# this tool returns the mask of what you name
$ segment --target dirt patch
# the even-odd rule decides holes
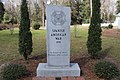
[[[103,29],[102,31],[102,35],[108,37],[120,38],[120,29]]]

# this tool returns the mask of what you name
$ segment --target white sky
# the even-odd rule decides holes
[[[7,2],[9,0],[0,0],[3,2]]]

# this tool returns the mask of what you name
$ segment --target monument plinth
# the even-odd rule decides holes
[[[72,76],[80,76],[80,69],[77,63],[70,63],[70,30],[71,14],[71,9],[69,7],[57,6],[50,5],[46,5],[46,15],[47,21],[46,25],[47,29],[47,63],[41,63],[38,65],[37,72],[37,76],[51,77],[55,77]]]

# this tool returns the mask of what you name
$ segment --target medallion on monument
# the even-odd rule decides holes
[[[62,26],[65,22],[66,20],[66,16],[64,12],[60,11],[54,11],[51,16],[51,20],[54,25],[58,25]]]

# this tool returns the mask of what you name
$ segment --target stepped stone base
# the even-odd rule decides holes
[[[62,77],[61,80],[85,80],[85,78],[81,76],[82,77]],[[57,80],[53,77],[35,77],[31,80]]]
[[[77,63],[72,63],[71,62],[70,67],[61,67],[63,68],[58,67],[60,68],[56,67],[52,68],[47,66],[47,63],[40,63],[37,68],[37,77],[40,77],[38,76],[43,77],[61,77],[72,76],[70,77],[75,76],[77,76],[75,77],[80,76],[80,69]]]

